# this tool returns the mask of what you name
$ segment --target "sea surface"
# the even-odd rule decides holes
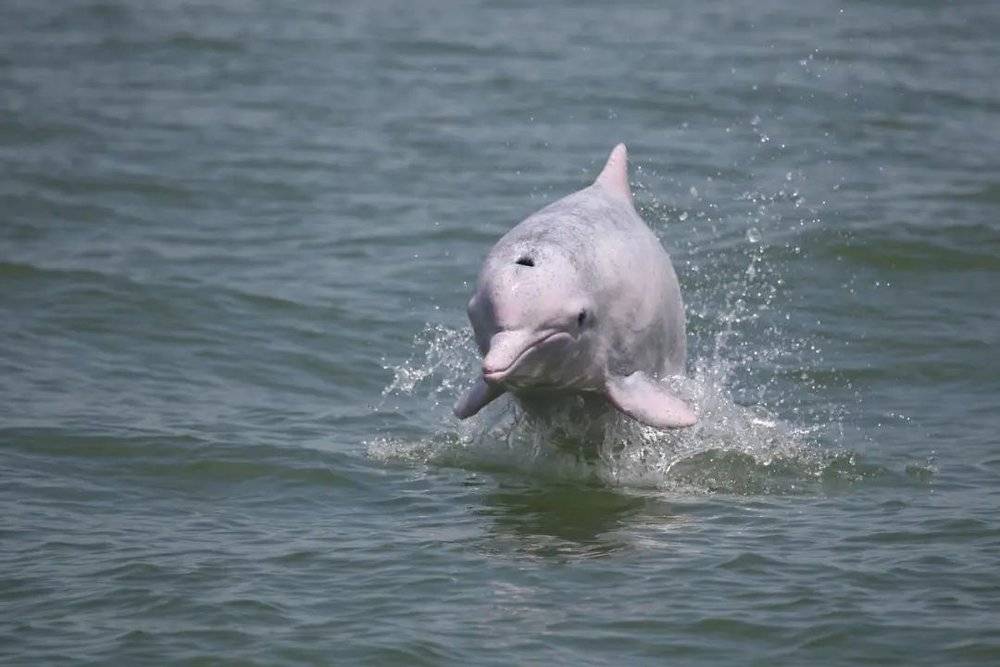
[[[870,2],[322,2],[15,0],[0,5],[0,655],[1,664],[742,665],[1000,665],[1000,2]],[[685,390],[702,416],[697,427],[665,434],[621,420],[598,443],[582,441],[568,423],[534,421],[505,399],[466,423],[449,411],[478,368],[464,309],[483,257],[499,236],[532,211],[589,183],[619,140],[628,143],[639,211],[672,255],[687,305],[689,353]]]

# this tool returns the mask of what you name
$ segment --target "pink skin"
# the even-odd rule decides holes
[[[668,255],[634,209],[628,183],[625,146],[616,146],[594,184],[540,210],[512,229],[494,247],[485,260],[468,312],[483,359],[481,375],[455,407],[455,416],[465,419],[508,390],[520,398],[532,397],[532,403],[551,402],[568,395],[603,396],[610,405],[644,423],[661,428],[687,427],[697,421],[693,411],[658,379],[683,371],[685,360],[684,314],[679,289]]]

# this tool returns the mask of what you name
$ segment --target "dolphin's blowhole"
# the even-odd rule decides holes
[[[520,257],[516,260],[516,264],[523,266],[530,267],[534,267],[535,265],[533,258],[529,256],[525,255]]]

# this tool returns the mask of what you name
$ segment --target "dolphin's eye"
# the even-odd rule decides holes
[[[534,261],[531,257],[524,255],[526,256],[522,256],[516,260],[516,264],[528,267],[534,267]]]
[[[587,318],[587,314],[586,310],[581,310],[577,316],[577,320],[578,326],[582,326]]]

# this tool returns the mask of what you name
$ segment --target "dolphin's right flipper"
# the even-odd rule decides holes
[[[672,393],[669,387],[641,372],[637,372],[625,377],[609,377],[606,383],[606,396],[613,405],[624,413],[645,424],[658,428],[680,428],[694,425],[697,421],[697,416],[687,403]]]
[[[453,411],[456,417],[460,419],[465,419],[478,413],[481,409],[504,393],[505,389],[498,385],[488,384],[480,376],[473,385],[454,406]]]

